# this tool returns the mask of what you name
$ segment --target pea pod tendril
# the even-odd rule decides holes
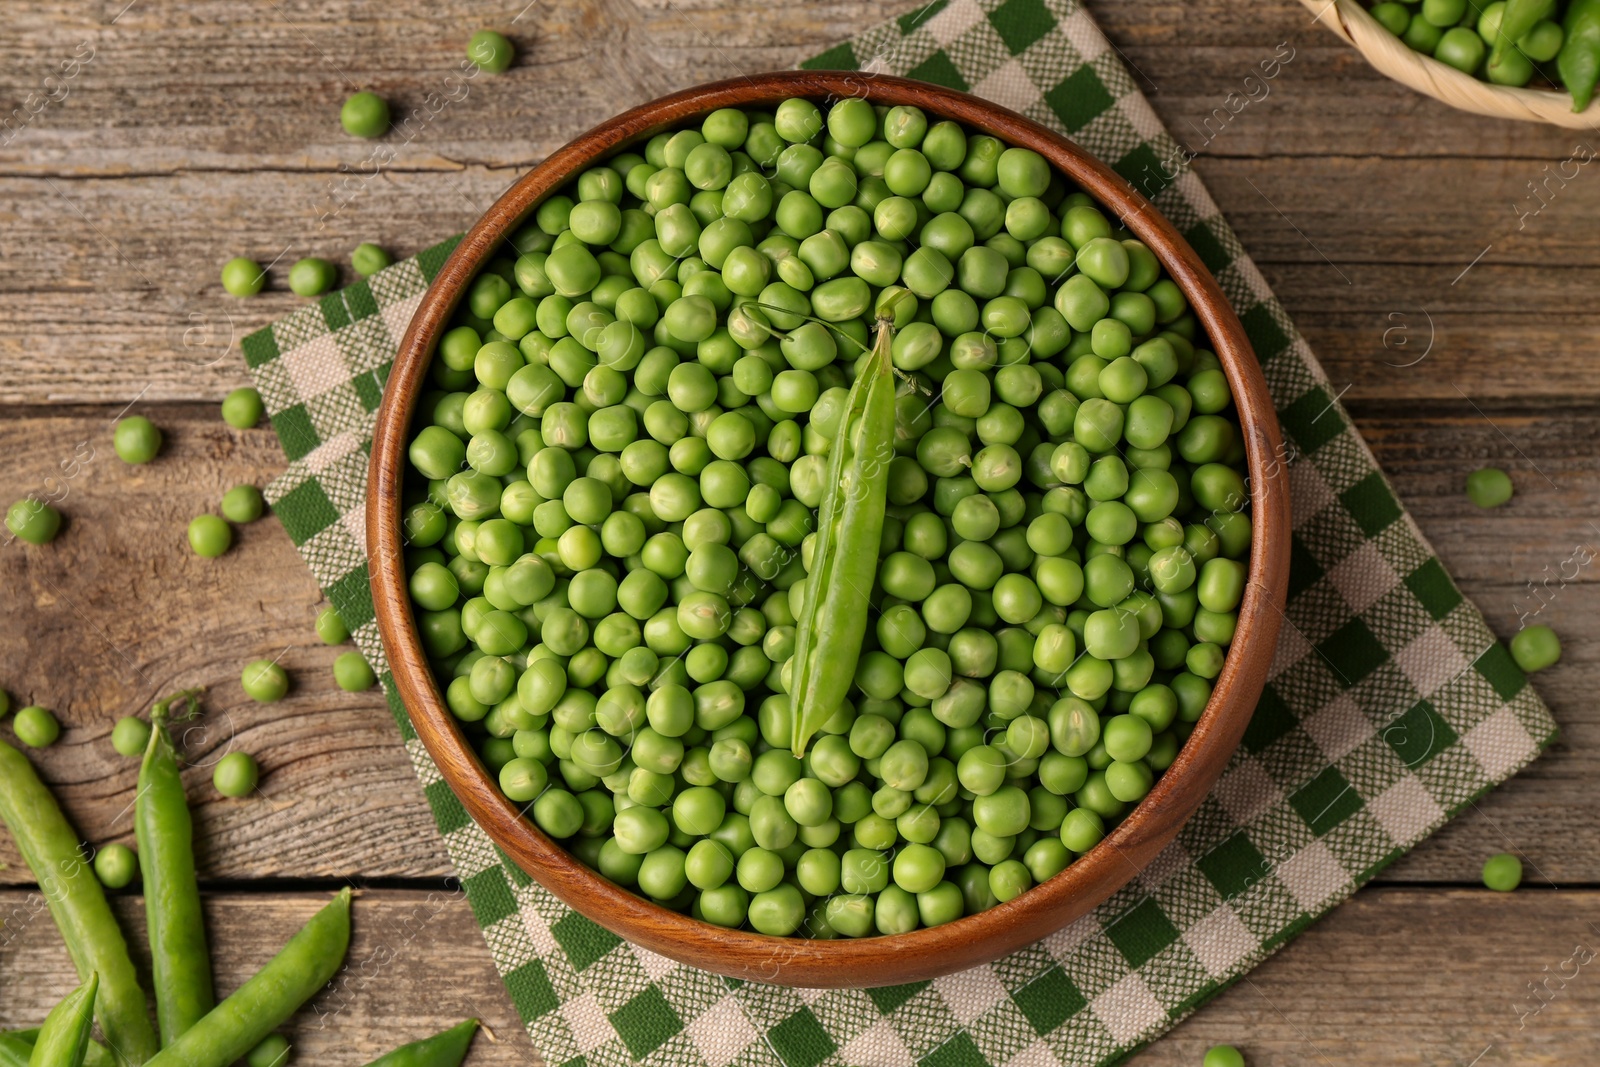
[[[886,509],[888,476],[894,449],[896,380],[891,360],[893,310],[886,307],[880,315],[875,344],[849,393],[829,457],[827,488],[819,511],[817,540],[796,641],[789,695],[792,709],[792,751],[801,758],[811,737],[837,712],[853,681],[866,629]]]

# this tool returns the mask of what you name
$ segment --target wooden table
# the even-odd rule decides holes
[[[501,1038],[478,1045],[474,1065],[535,1060],[478,934],[379,695],[340,693],[311,627],[319,594],[275,521],[247,526],[228,557],[200,561],[183,547],[184,524],[237,482],[265,483],[284,466],[271,430],[232,431],[215,416],[219,397],[246,380],[236,340],[299,305],[280,280],[288,261],[310,253],[340,260],[362,239],[408,254],[466,226],[520,173],[571,136],[625,106],[702,80],[788,65],[911,5],[838,2],[755,6],[730,0],[554,0],[489,8],[462,2],[100,0],[64,5],[9,3],[0,61],[0,249],[0,496],[63,485],[71,524],[53,548],[0,551],[0,686],[58,710],[68,729],[38,761],[90,841],[128,840],[135,767],[109,748],[111,724],[179,685],[208,685],[206,728],[186,741],[202,761],[231,745],[255,752],[265,769],[261,794],[243,802],[216,798],[204,767],[190,771],[220,989],[231,990],[340,884],[362,886],[352,958],[366,969],[294,1026],[301,1063],[352,1063],[475,1013]],[[1587,559],[1599,551],[1600,373],[1593,336],[1600,323],[1600,187],[1592,136],[1463,116],[1381,79],[1288,0],[1090,0],[1169,127],[1199,151],[1197,169],[1309,340],[1398,490],[1455,575],[1506,637],[1531,612],[1567,637],[1566,661],[1537,679],[1565,731],[1557,747],[1137,1059],[1141,1065],[1194,1064],[1214,1041],[1246,1047],[1254,1064],[1592,1063],[1600,978],[1550,979],[1579,945],[1600,947],[1600,709],[1599,603]],[[0,1026],[32,1025],[72,983],[66,957],[8,840],[0,843]],[[338,104],[359,85],[427,117],[379,177],[349,177],[366,150],[338,129]],[[467,98],[430,115],[428,96],[457,64],[471,29],[509,23],[524,55],[511,75],[474,80]],[[168,432],[159,462],[129,469],[110,451],[110,423],[131,404]],[[279,262],[273,291],[245,303],[222,293],[216,270],[236,253]],[[296,681],[292,697],[269,707],[247,701],[237,679],[246,660],[281,656]],[[1477,512],[1461,493],[1465,473],[1488,462],[1512,471],[1518,499],[1496,514]],[[1525,888],[1503,897],[1478,886],[1481,860],[1508,848],[1528,858]],[[1245,79],[1283,43],[1294,55],[1266,91]],[[1235,91],[1260,98],[1230,117],[1225,102]]]

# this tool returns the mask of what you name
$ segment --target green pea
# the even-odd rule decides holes
[[[340,121],[345,131],[353,136],[370,139],[382,136],[389,129],[390,115],[387,102],[371,91],[360,91],[348,97],[341,108]]]
[[[1520,668],[1527,673],[1542,670],[1554,664],[1560,659],[1561,649],[1559,638],[1549,626],[1541,623],[1523,627],[1509,642],[1512,657]]]
[[[1466,486],[1469,500],[1478,507],[1486,509],[1498,507],[1509,501],[1513,494],[1513,484],[1508,474],[1497,468],[1483,468],[1468,474]]]

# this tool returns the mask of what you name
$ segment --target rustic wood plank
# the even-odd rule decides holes
[[[282,1030],[295,1048],[294,1062],[353,1065],[367,1062],[391,1048],[432,1034],[469,1017],[479,1017],[493,1032],[496,1041],[480,1033],[470,1053],[472,1067],[540,1062],[495,970],[463,894],[442,885],[435,890],[364,890],[354,904],[352,941],[343,971]],[[53,1004],[78,983],[69,958],[38,892],[18,889],[0,892],[0,913],[6,920],[0,943],[1,1029],[37,1026]],[[203,898],[218,993],[225,997],[256,972],[332,894],[328,892],[208,894]],[[148,965],[142,899],[123,893],[113,903],[148,989]]]
[[[1600,724],[1588,715],[1598,669],[1594,621],[1600,614],[1600,590],[1592,561],[1600,551],[1600,538],[1591,503],[1599,473],[1595,439],[1600,416],[1592,407],[1515,408],[1486,415],[1461,404],[1369,415],[1358,406],[1357,423],[1405,503],[1450,570],[1499,635],[1508,639],[1525,621],[1551,624],[1563,638],[1563,662],[1536,676],[1533,683],[1554,710],[1563,736],[1542,758],[1383,874],[1386,880],[1467,880],[1493,851],[1519,850],[1556,883],[1592,882],[1597,874],[1580,856],[1600,819],[1600,804],[1593,804],[1583,768],[1600,748]],[[1509,505],[1488,513],[1469,505],[1462,492],[1466,473],[1486,464],[1510,470],[1518,493]]]
[[[397,137],[399,168],[455,166],[458,160],[530,164],[572,136],[623,108],[699,81],[790,66],[907,6],[863,2],[775,7],[756,20],[739,3],[632,3],[621,0],[578,0],[540,5],[512,26],[513,8],[498,22],[518,44],[520,56],[512,71],[498,80],[461,70],[469,30],[492,21],[479,6],[456,0],[436,6],[345,3],[333,14],[319,5],[260,3],[222,13],[204,4],[135,8],[109,28],[78,13],[34,11],[0,49],[0,97],[47,99],[47,104],[0,153],[0,168],[18,172],[64,173],[169,172],[175,169],[332,169],[364,158],[369,146],[344,134],[336,121],[340,102],[358,88],[370,88],[388,97],[397,122],[422,107],[425,113]],[[73,62],[71,77],[56,69],[60,61]]]
[[[198,12],[169,26],[161,9],[135,9],[107,31],[78,16],[29,14],[15,46],[31,58],[0,64],[0,100],[24,100],[42,76],[39,56],[66,54],[88,33],[107,38],[58,105],[53,103],[1,147],[0,291],[28,294],[0,311],[0,402],[123,402],[144,387],[154,399],[215,398],[243,377],[226,343],[299,305],[284,291],[246,302],[226,298],[215,280],[218,263],[237,251],[286,262],[303,253],[343,258],[357,241],[376,238],[405,254],[464,227],[526,166],[616,108],[698,80],[788,63],[883,16],[873,4],[789,5],[755,21],[736,3],[645,5],[582,3],[541,6],[524,65],[499,80],[472,80],[466,96],[390,142],[398,157],[378,178],[349,177],[371,148],[338,132],[331,111],[345,89],[340,76],[375,85],[404,105],[453,67],[459,43],[427,18],[357,4],[337,27],[316,11],[276,6],[242,28]],[[1550,184],[1549,205],[1520,231],[1517,210],[1532,210],[1527,189],[1573,153],[1569,133],[1458,116],[1374,75],[1285,0],[1259,6],[1243,21],[1234,5],[1094,4],[1093,11],[1138,70],[1163,121],[1202,152],[1197,168],[1338,383],[1351,385],[1350,397],[1451,397],[1455,386],[1481,396],[1593,396],[1582,345],[1595,320],[1570,294],[1592,288],[1600,248],[1574,220],[1593,217],[1600,188],[1582,178]],[[1221,128],[1212,111],[1284,39],[1299,49],[1264,99]],[[1421,368],[1394,368],[1412,357],[1432,315],[1435,352]],[[1461,285],[1450,283],[1491,240],[1495,245]],[[1403,320],[1414,347],[1394,351]],[[1394,108],[1375,108],[1371,93],[1394,96]],[[592,76],[603,55],[608,77]]]
[[[1128,1063],[1142,1067],[1192,1067],[1212,1044],[1231,1043],[1244,1050],[1252,1067],[1304,1064],[1386,1063],[1404,1067],[1444,1064],[1560,1064],[1572,1062],[1576,1049],[1592,1049],[1593,1020],[1600,1009],[1600,990],[1591,973],[1600,944],[1592,921],[1595,893],[1523,891],[1508,897],[1484,891],[1366,890],[1328,915],[1184,1024]],[[1588,1050],[1577,1061],[1593,1060]]]
[[[321,645],[312,628],[321,597],[275,518],[238,529],[235,547],[222,558],[201,560],[186,547],[185,524],[238,482],[264,483],[284,462],[271,430],[232,431],[207,406],[153,412],[168,438],[160,460],[144,467],[126,467],[110,449],[110,415],[0,421],[0,453],[7,456],[4,490],[7,501],[30,490],[63,490],[67,526],[50,547],[11,544],[0,551],[0,584],[8,590],[0,682],[18,704],[35,701],[55,709],[66,727],[61,742],[34,757],[89,841],[132,840],[131,810],[138,765],[111,750],[108,731],[120,716],[144,712],[159,694],[194,685],[207,686],[206,717],[182,739],[194,767],[185,775],[195,806],[203,872],[212,878],[444,875],[448,862],[380,691],[346,695],[332,681],[331,662],[341,650]],[[259,794],[246,800],[224,800],[211,788],[209,766],[231,747],[253,752],[265,770]],[[281,659],[295,682],[290,698],[262,706],[244,697],[238,679],[244,664],[258,657]],[[0,846],[0,882],[28,881],[7,838]]]
[[[1311,1063],[1466,1064],[1492,1043],[1495,1052],[1484,1063],[1553,1064],[1588,1062],[1600,992],[1574,947],[1600,951],[1592,921],[1600,893],[1523,891],[1507,897],[1481,891],[1391,888],[1366,890],[1330,914],[1164,1039],[1131,1061],[1141,1067],[1193,1067],[1211,1044],[1229,1042],[1245,1050],[1253,1067]],[[286,1029],[301,1063],[360,1063],[391,1044],[435,1031],[467,1015],[480,1015],[501,1040],[478,1039],[471,1064],[538,1063],[482,947],[466,903],[443,892],[368,890],[356,904],[351,978],[344,990],[324,994]],[[8,915],[8,940],[0,944],[6,996],[0,999],[0,1027],[34,1025],[53,1002],[76,984],[65,951],[33,892],[0,891],[0,914]],[[326,898],[325,894],[223,894],[205,898],[220,990],[231,990],[265,960]],[[123,896],[115,902],[126,929],[136,935],[141,925],[138,898]],[[1542,1009],[1527,987],[1548,982]],[[370,959],[377,978],[362,982],[359,966]]]
[[[342,3],[336,13],[306,4],[256,4],[225,16],[204,2],[136,8],[108,26],[121,3],[98,4],[99,10],[23,11],[0,51],[0,97],[19,107],[31,93],[56,97],[0,155],[0,169],[48,173],[143,172],[190,168],[333,167],[360,157],[335,125],[337,102],[356,85],[374,87],[409,112],[458,67],[466,28],[485,21],[481,9],[454,0],[425,8],[367,2]],[[1271,0],[1243,10],[1222,0],[1157,0],[1133,5],[1094,0],[1088,5],[1173,130],[1195,130],[1195,147],[1213,155],[1466,155],[1543,157],[1571,147],[1571,133],[1462,115],[1385,79],[1313,20],[1296,0]],[[409,165],[438,166],[450,160],[530,160],[623,105],[701,80],[788,66],[892,15],[919,10],[919,0],[877,4],[856,0],[777,6],[753,20],[737,1],[568,0],[542,5],[509,28],[523,55],[505,82],[530,91],[494,96],[474,85],[445,122],[434,122],[402,155]],[[1284,42],[1294,51],[1284,70],[1220,137],[1214,112]],[[63,79],[57,64],[85,55],[85,40],[94,54]],[[566,127],[566,135],[537,148],[551,120]],[[1289,136],[1310,128],[1317,137]]]
[[[354,244],[373,238],[406,255],[465,228],[512,182],[517,171],[474,166],[446,173],[389,172],[334,202],[326,175],[284,173],[175,175],[68,181],[0,177],[0,201],[9,215],[0,234],[0,403],[125,403],[138,394],[150,400],[215,399],[246,379],[236,344],[244,335],[305,304],[285,289],[287,264],[307,253],[344,261]],[[1600,184],[1575,180],[1519,233],[1513,204],[1535,167],[1525,162],[1384,161],[1376,166],[1384,182],[1418,203],[1447,181],[1466,190],[1461,206],[1398,222],[1368,193],[1372,167],[1361,161],[1210,161],[1200,168],[1251,253],[1339,387],[1350,386],[1350,399],[1410,399],[1513,398],[1597,396],[1586,347],[1600,316],[1575,294],[1600,286],[1600,244],[1579,221],[1600,212]],[[272,290],[250,301],[227,297],[217,280],[218,265],[235,252],[277,262]],[[240,220],[219,238],[217,218]],[[1452,285],[1493,239],[1494,247]]]

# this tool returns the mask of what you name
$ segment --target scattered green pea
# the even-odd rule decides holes
[[[337,645],[349,640],[350,631],[336,608],[328,607],[321,611],[316,618],[314,626],[320,640],[326,645]]]
[[[224,421],[235,428],[246,429],[256,426],[264,413],[264,405],[258,391],[251,387],[241,387],[230,392],[224,399],[221,405],[221,415]]]
[[[1532,673],[1553,665],[1560,659],[1561,647],[1559,638],[1549,626],[1542,624],[1534,624],[1523,628],[1513,636],[1509,644],[1513,659],[1524,672]]]
[[[1511,892],[1520,885],[1523,875],[1523,864],[1516,855],[1509,853],[1501,853],[1490,857],[1483,865],[1482,880],[1486,887],[1497,892]]]
[[[265,502],[260,490],[255,485],[241,484],[230,489],[222,498],[219,509],[224,517],[230,522],[242,524],[252,522],[260,518],[265,511]]]
[[[1478,507],[1486,509],[1498,507],[1508,502],[1513,494],[1513,484],[1509,475],[1503,470],[1496,468],[1483,468],[1468,474],[1466,488],[1469,500]]]
[[[271,660],[260,659],[247,664],[241,674],[241,685],[247,696],[260,703],[271,703],[282,699],[289,691],[289,677],[282,666]]]
[[[266,276],[264,271],[257,262],[246,257],[236,257],[226,262],[221,269],[220,279],[225,291],[236,297],[250,297],[260,292],[265,284]]]
[[[97,851],[93,860],[93,868],[100,882],[109,889],[122,889],[131,884],[138,873],[138,862],[134,851],[126,845],[119,843],[113,843],[104,846]]]
[[[290,288],[296,295],[306,297],[317,296],[331,289],[337,282],[337,267],[326,259],[314,257],[306,257],[298,260],[290,267],[288,283]]]
[[[1230,1045],[1217,1045],[1209,1049],[1204,1056],[1202,1067],[1245,1067],[1246,1063],[1244,1056],[1238,1049]]]
[[[19,500],[8,509],[6,517],[6,527],[16,537],[34,545],[42,545],[53,541],[59,531],[62,519],[60,512],[52,506],[30,497]]]
[[[212,558],[222,555],[232,546],[232,528],[221,518],[207,513],[192,519],[187,530],[188,541],[192,550],[198,555],[205,558]]]
[[[49,747],[59,738],[61,730],[59,722],[51,711],[39,705],[31,705],[18,710],[13,720],[13,729],[18,739],[28,746],[34,748],[42,748]]]
[[[160,450],[163,438],[160,430],[146,416],[135,416],[124,417],[116,423],[113,435],[113,447],[118,457],[128,464],[143,464],[152,461]]]
[[[223,756],[217,763],[213,772],[213,784],[220,795],[232,798],[240,798],[248,795],[254,791],[259,781],[260,769],[255,759],[246,752],[234,751]]]
[[[117,753],[126,757],[133,758],[142,756],[148,744],[152,729],[147,721],[135,716],[126,716],[116,721],[111,736],[112,746]]]
[[[365,242],[356,247],[351,254],[351,267],[361,277],[368,277],[391,265],[393,261],[392,256],[383,248],[373,243]]]
[[[370,139],[380,137],[388,131],[390,123],[390,114],[387,102],[381,97],[370,91],[360,91],[348,97],[341,109],[340,120],[345,131],[353,136]]]
[[[375,673],[360,652],[346,652],[337,657],[333,666],[334,679],[339,688],[348,692],[360,692],[370,689],[376,682]]]
[[[514,50],[510,41],[504,35],[492,30],[481,30],[473,34],[466,49],[467,58],[485,72],[497,74],[508,70],[514,60]]]

